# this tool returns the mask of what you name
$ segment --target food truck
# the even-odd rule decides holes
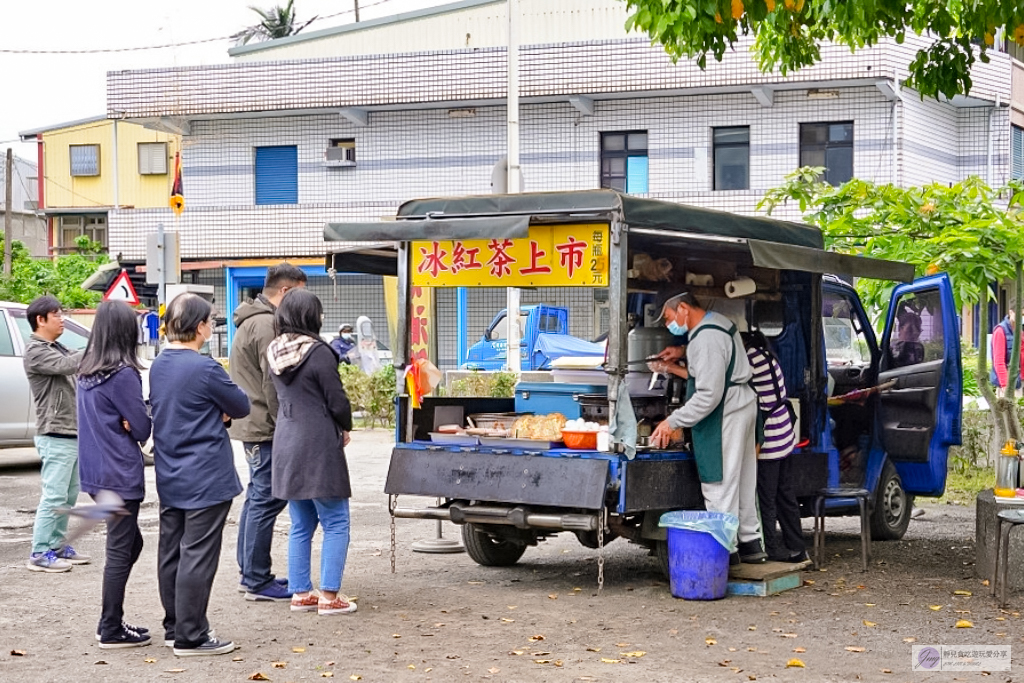
[[[392,340],[399,387],[396,440],[385,485],[393,518],[447,520],[460,525],[468,554],[482,566],[512,565],[544,538],[567,531],[598,552],[616,537],[644,546],[666,563],[665,533],[657,524],[663,512],[704,506],[696,468],[688,440],[661,450],[646,445],[645,435],[683,400],[679,388],[652,377],[644,360],[674,340],[655,320],[652,302],[664,290],[690,289],[706,307],[766,336],[780,364],[797,419],[798,445],[793,455],[794,488],[806,514],[821,487],[863,487],[870,490],[873,538],[898,540],[908,528],[913,496],[941,496],[945,485],[948,448],[961,440],[962,375],[958,323],[949,277],[941,273],[915,281],[912,265],[827,252],[819,228],[758,216],[745,216],[599,190],[412,200],[401,205],[394,222],[328,223],[324,239],[331,243],[327,267],[343,272],[397,274],[399,291],[397,338]],[[601,384],[535,383],[512,399],[425,398],[417,408],[401,377],[410,363],[411,291],[421,287],[529,287],[552,285],[606,289],[610,320]],[[877,278],[895,282],[883,332],[878,338],[850,279]],[[602,451],[590,444],[570,449],[552,424],[576,417],[608,426],[610,444]],[[828,500],[830,514],[856,513],[854,499]],[[405,495],[436,497],[437,504],[402,505]],[[471,416],[490,419],[483,430],[468,427]]]

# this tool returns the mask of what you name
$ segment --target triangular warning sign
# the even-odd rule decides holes
[[[118,301],[122,301],[134,306],[140,303],[139,298],[133,285],[126,271],[122,269],[120,273],[115,279],[112,284],[103,297],[104,300]]]

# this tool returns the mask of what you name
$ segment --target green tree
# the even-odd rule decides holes
[[[828,250],[913,263],[917,275],[945,271],[952,280],[957,307],[987,302],[995,298],[990,283],[1008,280],[1017,282],[1016,307],[1021,308],[1022,296],[1021,256],[1024,252],[1024,216],[1021,212],[1022,186],[1018,180],[995,191],[975,176],[951,186],[936,184],[920,187],[901,188],[854,179],[836,188],[821,181],[822,168],[801,168],[787,176],[783,185],[767,192],[758,207],[769,212],[789,201],[797,202],[806,221],[822,229]],[[992,408],[999,438],[1022,440],[1012,381],[1005,397],[997,397],[988,382],[987,353],[979,352],[975,374],[978,388]],[[862,296],[876,312],[887,306],[893,285],[884,281],[861,279],[857,285]],[[988,305],[979,306],[979,349],[987,349]],[[1019,367],[1020,313],[1009,371],[1012,378]]]
[[[249,9],[258,14],[261,20],[258,24],[246,28],[231,37],[241,46],[253,40],[258,42],[270,40],[296,35],[318,18],[318,14],[299,26],[293,5],[294,0],[289,0],[285,6],[277,5],[265,10],[251,5]]]
[[[81,284],[96,271],[98,266],[109,261],[101,252],[103,246],[83,236],[76,240],[77,252],[60,256],[54,260],[32,258],[22,242],[15,240],[12,244],[12,273],[10,277],[0,276],[0,300],[26,303],[45,294],[54,295],[66,308],[87,308],[95,306],[102,299],[99,293],[82,289]],[[0,232],[0,243],[4,236]]]
[[[918,51],[909,68],[909,84],[926,96],[966,94],[971,88],[970,69],[977,60],[988,62],[987,51],[993,45],[997,29],[1004,29],[1013,40],[1024,45],[1024,4],[1006,0],[789,0],[625,0],[631,12],[626,24],[627,30],[638,29],[647,33],[655,43],[661,44],[674,61],[682,57],[692,58],[704,70],[709,53],[719,62],[727,49],[733,48],[741,35],[754,35],[753,53],[763,71],[778,69],[782,75],[816,63],[821,60],[820,46],[825,40],[847,45],[853,50],[890,38],[901,44],[908,34],[926,35],[932,43]]]

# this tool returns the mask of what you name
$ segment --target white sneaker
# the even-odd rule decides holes
[[[37,572],[58,573],[66,572],[72,570],[72,564],[68,561],[57,557],[57,554],[52,550],[39,553],[32,553],[27,563],[27,568],[31,571]]]

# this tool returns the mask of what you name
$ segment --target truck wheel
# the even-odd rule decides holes
[[[898,540],[904,536],[910,521],[912,509],[912,498],[903,488],[901,479],[894,465],[887,460],[882,469],[870,522],[872,539],[879,540]]]
[[[670,579],[669,560],[669,556],[667,540],[656,540],[655,553],[659,568],[666,580]]]
[[[462,529],[462,539],[468,554],[474,561],[483,566],[509,566],[515,564],[522,556],[526,549],[526,545],[508,541],[495,539],[472,524],[466,523]]]

